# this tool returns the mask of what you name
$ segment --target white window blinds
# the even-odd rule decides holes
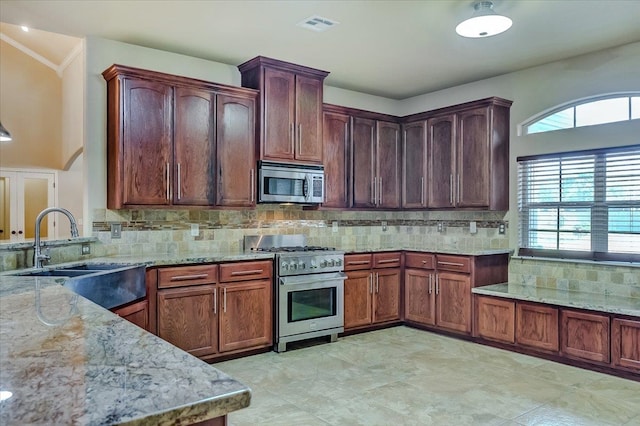
[[[640,261],[640,145],[627,147],[518,158],[519,178],[519,227],[520,255],[604,260]]]

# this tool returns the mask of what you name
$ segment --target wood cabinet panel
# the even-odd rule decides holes
[[[215,165],[216,161],[214,134],[214,95],[211,91],[203,89],[180,87],[176,87],[174,98],[174,152],[172,164],[172,194],[173,204],[186,205],[212,205],[215,201]]]
[[[121,175],[115,177],[124,187],[122,205],[169,205],[171,167],[172,101],[173,92],[171,86],[161,83],[150,81],[125,78],[122,96],[123,102],[123,112],[122,121],[128,125],[122,126],[122,160]]]
[[[435,268],[436,263],[435,259],[435,255],[426,253],[419,253],[405,252],[405,267],[410,268],[436,269]]]
[[[401,151],[400,128],[399,124],[381,121],[377,121],[376,165],[377,189],[377,206],[381,208],[400,208],[401,186],[401,177],[400,173],[401,159]]]
[[[272,283],[270,279],[262,279],[230,284],[221,284],[219,288],[221,300],[220,317],[219,315],[220,327],[219,333],[220,339],[220,352],[231,351],[255,347],[269,346],[273,343],[272,334]]]
[[[216,204],[222,206],[250,207],[255,205],[256,190],[255,127],[255,96],[245,97],[223,94],[217,94],[216,103],[217,166],[217,191]]]
[[[435,294],[433,281],[434,281],[435,272],[423,269],[405,269],[404,280],[405,320],[427,325],[435,325]]]
[[[349,207],[349,194],[347,189],[349,180],[348,167],[349,158],[348,154],[350,135],[350,126],[351,120],[349,115],[338,113],[325,112],[323,115],[323,150],[325,178],[325,200],[323,204],[324,207]]]
[[[458,274],[449,272],[439,272],[437,275],[436,288],[437,301],[436,308],[436,322],[439,327],[445,328],[456,331],[467,333],[471,332],[471,279],[469,275]]]
[[[195,356],[205,356],[218,352],[217,318],[217,289],[215,285],[201,285],[199,286],[161,290],[157,292],[158,302],[157,306],[158,312],[158,336]]]
[[[610,322],[608,316],[596,314],[586,313],[569,310],[561,310],[561,336],[560,343],[561,353],[567,357],[603,363],[610,363]]]
[[[270,278],[272,275],[272,261],[253,261],[251,262],[242,262],[228,263],[219,265],[220,271],[220,282],[226,282],[252,280]]]
[[[356,327],[370,324],[372,320],[372,273],[368,270],[351,271],[347,272],[347,278],[344,283],[344,326],[345,330]]]
[[[516,308],[516,340],[517,344],[547,351],[557,352],[559,347],[558,335],[559,321],[558,309],[554,307],[522,302],[518,302]]]
[[[323,82],[315,78],[309,78],[298,74],[295,81],[296,86],[296,107],[295,111],[296,123],[296,133],[295,137],[296,143],[295,156],[296,160],[314,163],[322,163],[322,156],[323,152],[322,145],[322,89]]]
[[[344,271],[359,270],[369,270],[372,266],[373,258],[371,252],[366,254],[359,254],[345,255],[344,262]]]
[[[295,95],[295,74],[270,68],[265,68],[264,73],[262,124],[263,150],[263,159],[280,160],[294,160]]]
[[[508,343],[515,343],[515,302],[510,300],[500,299],[482,296],[477,295],[476,300],[477,330],[477,335],[487,339],[495,340]]]
[[[374,272],[375,276],[373,308],[373,323],[391,321],[400,319],[400,304],[401,296],[400,292],[401,288],[401,269],[379,269]]]
[[[184,266],[162,268],[158,269],[158,288],[182,287],[203,284],[210,284],[218,282],[218,265],[190,265]]]
[[[425,208],[428,203],[428,198],[426,189],[428,181],[427,166],[428,162],[427,123],[426,119],[418,122],[403,124],[402,171],[402,208]]]
[[[489,108],[483,107],[459,113],[457,117],[457,137],[459,141],[457,156],[457,183],[457,206],[462,207],[489,207],[489,194],[490,190],[489,171],[491,164],[490,148],[489,119],[490,115]]]
[[[354,207],[375,207],[375,202],[374,197],[377,193],[374,186],[375,168],[375,147],[376,121],[357,117],[353,119],[351,151],[352,161],[351,167],[353,179],[353,188],[352,190]]]
[[[438,254],[436,257],[436,266],[438,270],[442,270],[458,272],[471,273],[471,258],[466,256],[442,255]]]
[[[115,314],[128,321],[146,330],[149,330],[149,310],[148,308],[149,304],[147,300],[143,300],[118,309],[113,311]]]
[[[456,149],[455,135],[456,119],[454,114],[448,115],[432,118],[427,121],[429,144],[428,190],[429,207],[433,208],[454,207],[453,194],[454,186],[454,169]]]
[[[382,253],[373,253],[373,261],[372,266],[377,269],[382,268],[397,268],[401,266],[402,262],[402,252],[384,252]]]
[[[628,320],[626,319],[614,318],[612,322],[612,350],[611,348],[612,364],[615,366],[630,369],[636,372],[640,372],[640,321]]]

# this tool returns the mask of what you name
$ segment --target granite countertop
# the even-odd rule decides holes
[[[248,406],[251,398],[250,389],[217,369],[70,291],[49,278],[1,276],[0,284],[0,390],[13,392],[13,397],[0,402],[0,425],[42,424],[66,424],[95,425],[119,423],[146,425],[188,424],[214,418]]]
[[[472,293],[528,301],[544,303],[548,304],[616,314],[635,316],[640,317],[640,298],[628,298],[617,296],[608,296],[599,294],[546,288],[538,288],[534,286],[528,286],[512,283],[502,283],[472,288]]]
[[[354,250],[352,249],[344,250],[346,254],[378,252],[400,251],[415,252],[429,253],[453,255],[476,256],[504,254],[510,254],[514,251],[510,249],[467,249],[445,248],[418,248],[396,247],[385,248],[367,247],[366,249],[360,250]]]

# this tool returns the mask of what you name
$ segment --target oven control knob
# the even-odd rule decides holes
[[[336,259],[335,261],[335,265],[338,266],[342,266],[342,260],[340,259]]]
[[[333,267],[335,264],[335,263],[333,259],[329,259],[327,262],[327,264],[329,267]]]
[[[318,266],[315,260],[311,260],[310,263],[310,267],[311,269],[315,269],[319,267]]]
[[[288,270],[289,268],[289,264],[285,262],[282,262],[281,267],[284,270]]]
[[[297,270],[298,264],[294,262],[290,264],[291,269],[296,270]]]
[[[320,263],[320,267],[323,268],[327,267],[327,262],[326,260],[322,260]]]
[[[298,268],[302,270],[306,268],[306,264],[303,262],[299,262],[298,264]]]

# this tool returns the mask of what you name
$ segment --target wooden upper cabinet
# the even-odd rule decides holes
[[[349,207],[348,180],[348,152],[350,136],[350,116],[346,114],[329,112],[325,111],[323,114],[323,151],[325,178],[325,200],[323,204],[324,207],[333,207],[342,208]]]
[[[256,91],[124,66],[113,65],[102,73],[107,83],[107,208],[114,209],[141,206],[190,205],[214,206],[217,198],[221,205],[253,206],[253,175],[255,144],[255,113]],[[231,187],[225,186],[230,179],[219,180],[218,159],[228,153],[229,149],[239,149],[243,162],[231,162],[231,167],[242,167],[242,177],[239,169],[233,170],[234,181]],[[216,188],[226,192],[216,195]]]
[[[216,204],[223,206],[255,206],[256,189],[256,180],[255,139],[254,135],[255,123],[255,96],[250,97],[226,94],[218,94],[216,102],[217,167],[217,195]]]
[[[460,207],[487,207],[489,203],[489,194],[490,186],[489,181],[490,155],[489,144],[490,140],[489,129],[489,108],[484,107],[463,112],[458,114],[457,127],[458,142],[457,159],[456,192],[457,196],[456,205]]]
[[[163,83],[129,78],[113,81],[108,87],[109,97],[108,114],[117,122],[117,126],[109,127],[108,132],[109,147],[108,152],[109,176],[108,175],[109,188],[119,188],[110,194],[108,201],[108,208],[127,205],[166,205],[170,203],[170,187],[172,156],[172,99],[173,91],[171,86]],[[122,99],[122,109],[117,102]]]
[[[353,206],[356,207],[374,207],[377,199],[376,182],[374,182],[375,174],[375,154],[376,132],[376,120],[354,117],[353,121],[351,150],[352,162]]]
[[[261,90],[260,119],[261,128],[260,135],[259,156],[261,160],[284,161],[317,164],[322,164],[322,115],[323,81],[328,74],[327,72],[259,56],[238,66],[241,73],[243,86]]]
[[[172,188],[173,204],[190,205],[210,205],[215,203],[215,150],[213,113],[214,109],[214,94],[210,91],[202,89],[178,87],[175,89],[174,112],[174,154]]]
[[[400,175],[401,153],[400,125],[396,123],[377,121],[376,167],[377,201],[377,206],[381,208],[399,208],[401,195],[400,188],[401,177]]]
[[[454,184],[455,144],[455,126],[456,120],[455,115],[450,114],[444,116],[433,118],[428,120],[429,157],[428,190],[429,207],[435,208],[450,207],[454,207],[454,200],[453,196]]]
[[[427,165],[428,154],[427,147],[427,121],[423,120],[418,122],[403,124],[402,171],[402,208],[425,208],[428,202],[428,198],[426,189],[428,184]]]

